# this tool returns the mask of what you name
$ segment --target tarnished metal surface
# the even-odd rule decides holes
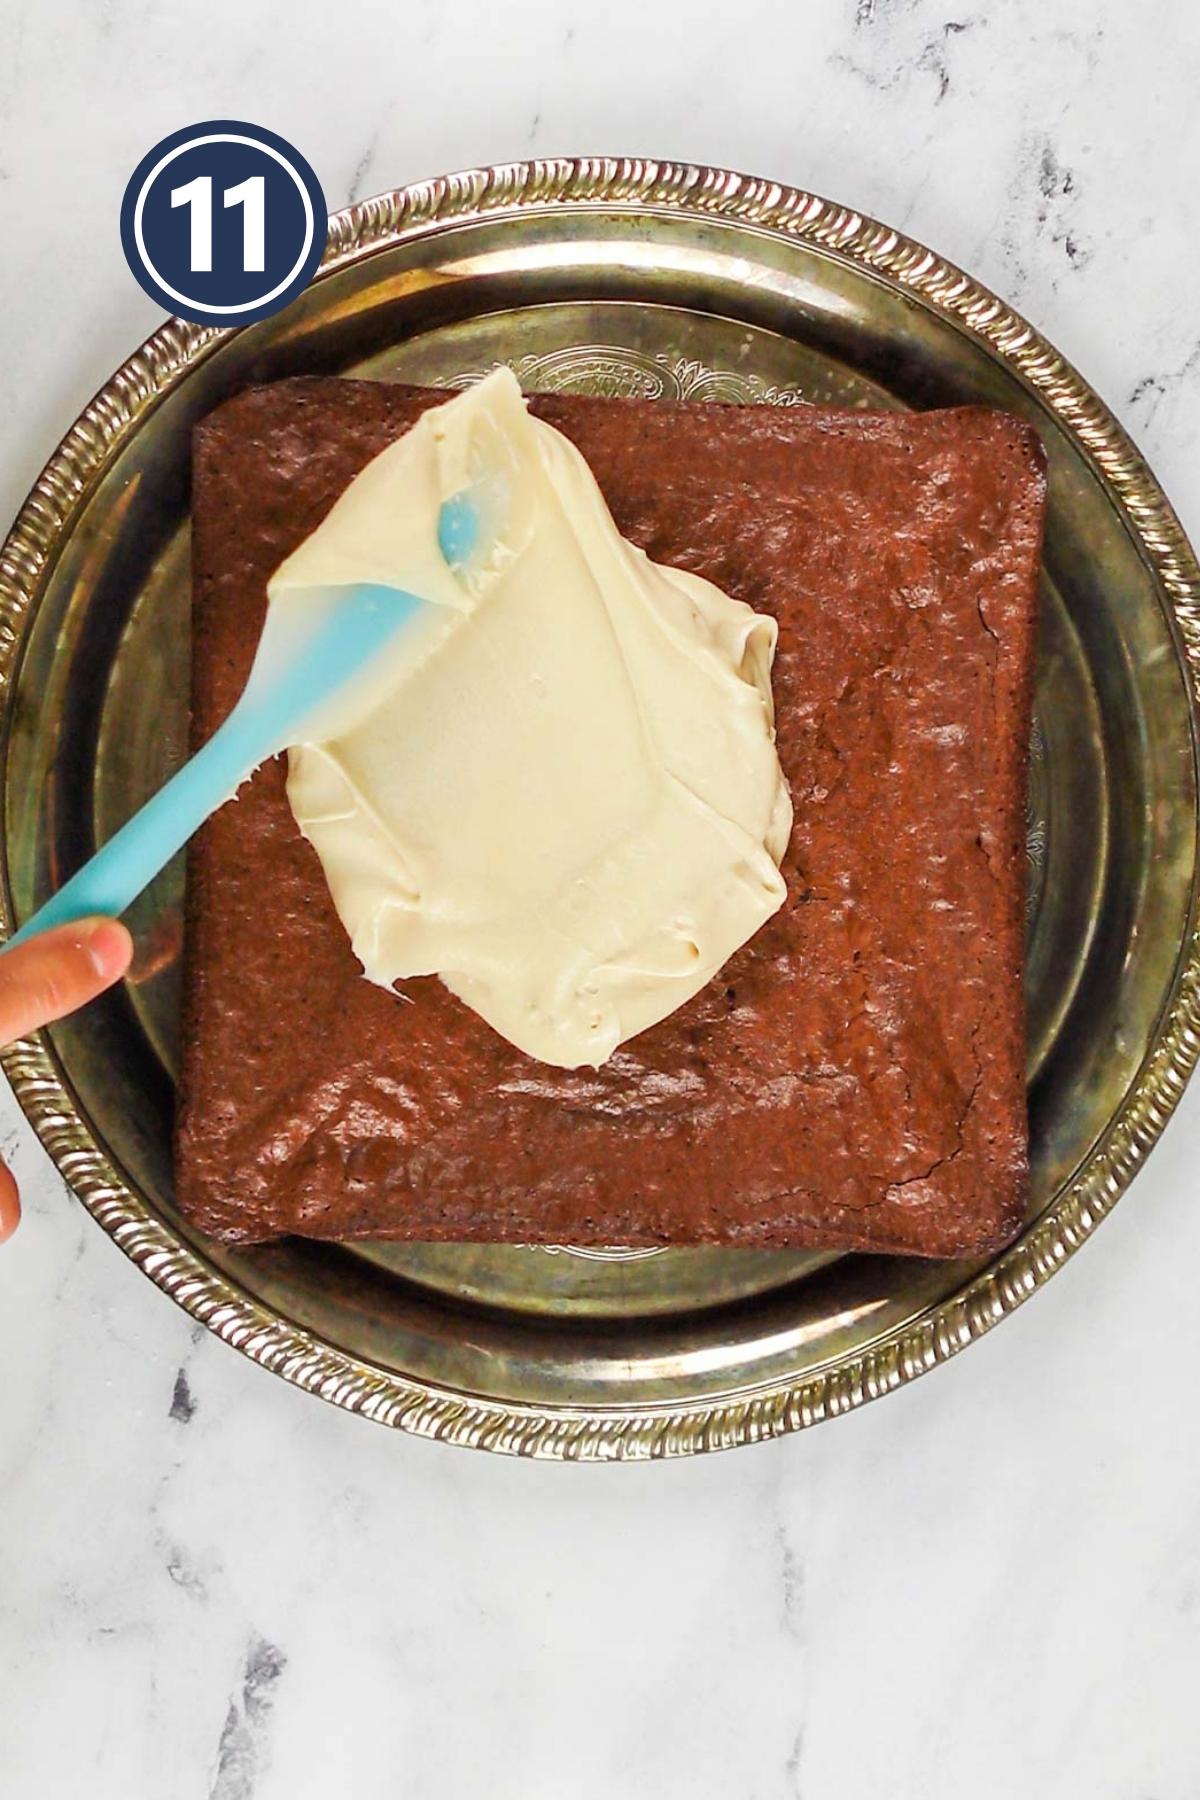
[[[279,1246],[239,1253],[196,1240],[172,1208],[170,1124],[178,1017],[181,869],[169,870],[137,907],[138,965],[124,990],[3,1059],[23,1105],[82,1201],[154,1280],[222,1336],[302,1386],[390,1424],[494,1449],[570,1457],[648,1456],[738,1444],[811,1423],[894,1387],[977,1337],[1050,1275],[1116,1201],[1170,1112],[1200,1045],[1200,953],[1195,942],[1200,573],[1152,474],[1089,388],[1028,326],[958,271],[889,230],[811,196],[708,169],[599,159],[509,166],[428,183],[362,204],[333,219],[324,273],[284,316],[230,335],[172,323],[148,342],[87,409],[43,475],[6,544],[0,574],[6,906],[20,919],[181,759],[185,737],[188,640],[188,436],[191,423],[239,385],[302,371],[455,384],[505,359],[528,386],[788,404],[919,406],[979,400],[1021,411],[1043,434],[1051,479],[1030,817],[1029,1012],[1034,1211],[1023,1239],[987,1266],[707,1250],[633,1253],[462,1246]]]

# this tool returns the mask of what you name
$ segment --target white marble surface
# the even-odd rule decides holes
[[[531,1466],[409,1442],[294,1393],[195,1328],[144,1280],[71,1202],[5,1097],[0,1138],[23,1180],[29,1217],[0,1260],[0,1793],[8,1800],[324,1800],[550,1799],[759,1800],[1193,1800],[1200,1791],[1200,1446],[1195,1399],[1200,1211],[1198,1088],[1130,1196],[1088,1249],[1033,1304],[954,1364],[883,1404],[793,1441],[684,1465],[598,1469]],[[198,118],[241,115],[278,129],[307,151],[334,204],[428,172],[532,152],[609,149],[724,162],[811,186],[908,228],[1018,303],[1098,385],[1149,452],[1194,534],[1200,534],[1200,327],[1197,322],[1200,27],[1189,0],[796,0],[767,3],[372,0],[0,0],[0,319],[0,510],[7,516],[78,406],[157,320],[120,257],[116,210],[127,173],[156,138]]]

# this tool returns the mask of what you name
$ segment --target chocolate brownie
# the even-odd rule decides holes
[[[532,403],[586,455],[622,532],[658,560],[696,571],[780,623],[774,678],[780,755],[795,806],[783,907],[682,1010],[624,1045],[600,1070],[545,1067],[510,1046],[432,977],[400,982],[396,998],[365,980],[286,799],[282,759],[267,766],[195,838],[189,861],[183,1069],[177,1138],[178,1204],[197,1225],[228,1241],[308,1236],[860,1248],[935,1256],[973,1255],[1003,1244],[1021,1225],[1028,1181],[1022,989],[1025,791],[1044,482],[1042,449],[1030,428],[998,411],[963,409],[913,415],[558,397]],[[266,580],[366,462],[444,395],[383,383],[301,378],[242,393],[198,426],[194,468],[193,745],[210,736],[242,689],[264,616]]]

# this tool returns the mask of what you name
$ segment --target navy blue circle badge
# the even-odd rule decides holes
[[[164,138],[141,160],[127,184],[121,208],[121,241],[132,272],[145,291],[171,313],[208,326],[234,326],[264,318],[282,309],[306,287],[318,265],[326,242],[328,219],[323,193],[312,167],[286,140],[260,127],[239,121],[217,120],[197,124]]]

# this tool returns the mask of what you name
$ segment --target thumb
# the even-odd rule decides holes
[[[13,1177],[6,1167],[0,1164],[0,1244],[13,1233],[20,1219],[20,1205],[17,1187]]]

